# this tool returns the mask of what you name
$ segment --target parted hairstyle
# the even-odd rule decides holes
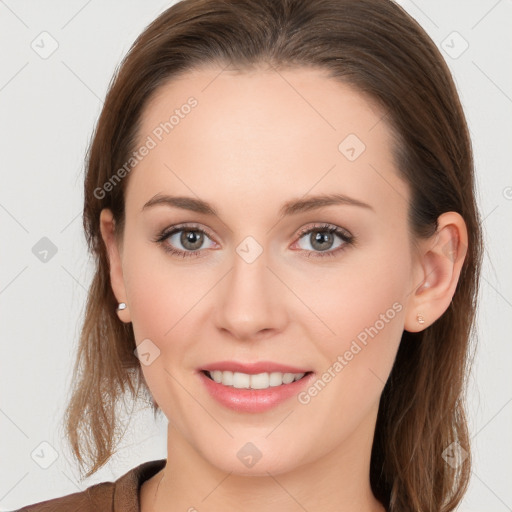
[[[100,232],[100,212],[104,207],[113,211],[118,239],[123,240],[125,193],[129,175],[120,180],[118,171],[131,159],[138,138],[142,111],[159,87],[181,74],[207,65],[232,66],[244,72],[265,64],[277,70],[307,67],[327,71],[329,77],[351,86],[381,106],[385,114],[382,120],[395,136],[392,149],[398,173],[410,187],[409,222],[411,236],[420,239],[434,234],[439,215],[452,210],[461,214],[468,229],[468,250],[451,304],[440,318],[420,333],[403,332],[394,366],[382,392],[371,455],[370,481],[374,495],[391,511],[444,512],[453,510],[463,497],[469,483],[471,461],[466,412],[466,388],[475,346],[475,319],[482,253],[482,238],[477,204],[471,143],[464,113],[450,72],[440,52],[421,26],[392,0],[183,0],[171,6],[155,19],[136,40],[115,73],[88,149],[85,172],[83,222],[88,247],[95,263],[74,368],[74,379],[64,417],[65,434],[82,471],[85,466],[91,476],[114,455],[121,436],[116,405],[129,393],[136,403],[142,397],[150,398],[155,417],[161,411],[150,395],[137,355],[132,324],[122,323],[116,313],[117,302],[110,285],[108,256]],[[464,456],[456,468],[445,462],[442,454],[454,442]],[[117,177],[117,182],[107,190],[104,185]]]

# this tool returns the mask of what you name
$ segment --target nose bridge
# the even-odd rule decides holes
[[[221,290],[221,296],[218,303],[217,318],[218,327],[226,329],[238,338],[251,338],[263,330],[278,330],[282,329],[286,321],[285,297],[282,291],[276,290],[280,283],[267,267],[270,263],[267,251],[252,237],[246,237],[235,249],[232,260],[233,264],[231,272],[229,273]]]

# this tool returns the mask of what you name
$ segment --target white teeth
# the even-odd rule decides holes
[[[267,373],[260,373],[262,374],[251,375],[250,380],[250,387],[253,389],[265,389],[269,387],[269,374]]]
[[[282,374],[278,372],[274,372],[270,374],[269,379],[269,385],[275,387],[273,386],[277,386],[282,385],[283,381],[283,374]]]
[[[233,377],[233,384],[232,382],[233,387],[238,388],[250,388],[250,375],[237,372],[234,372]]]
[[[282,373],[278,372],[266,373],[262,373],[253,375],[237,372],[215,370],[207,372],[215,382],[228,386],[232,386],[239,389],[265,389],[291,383],[302,378],[306,373]]]
[[[209,372],[211,377],[215,382],[220,383],[222,382],[222,374],[223,372],[216,370],[215,371]]]

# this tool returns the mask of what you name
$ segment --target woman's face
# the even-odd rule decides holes
[[[180,438],[211,465],[240,474],[277,474],[327,457],[361,457],[361,449],[369,456],[380,395],[390,372],[404,328],[409,301],[420,274],[411,243],[407,215],[410,192],[399,176],[391,154],[392,140],[382,111],[349,86],[328,79],[320,71],[305,69],[235,73],[219,68],[204,68],[186,74],[160,88],[144,112],[136,146],[138,162],[130,174],[126,192],[126,222],[120,256],[120,277],[114,287],[117,298],[128,303],[125,320],[132,322],[144,377],[155,399]],[[289,366],[307,375],[297,382],[243,391],[230,386],[230,373],[221,373],[220,362],[238,364],[269,363],[234,377],[238,385],[266,387],[280,382],[279,365]],[[200,370],[216,367],[227,385],[212,381]],[[150,203],[167,195],[186,199]]]

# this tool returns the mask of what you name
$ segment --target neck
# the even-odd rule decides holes
[[[141,493],[141,511],[146,512],[172,512],[179,511],[198,512],[202,510],[232,512],[242,510],[246,512],[295,512],[299,510],[322,510],[326,512],[385,512],[385,508],[376,499],[371,490],[369,479],[369,469],[373,430],[363,427],[335,450],[325,454],[313,462],[304,464],[289,471],[276,474],[266,470],[267,476],[247,476],[220,470],[203,458],[169,422],[168,433],[168,453],[166,466],[149,481]]]

